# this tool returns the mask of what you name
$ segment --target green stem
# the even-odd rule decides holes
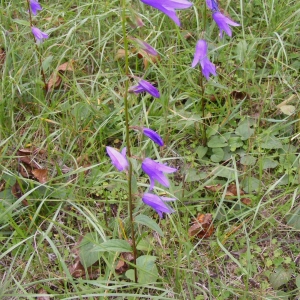
[[[128,207],[130,219],[131,229],[131,236],[135,268],[134,269],[135,282],[137,283],[138,279],[137,274],[136,264],[137,252],[135,238],[134,222],[133,215],[133,206],[132,183],[132,165],[130,159],[129,160],[128,181]],[[126,142],[128,157],[130,158],[131,154],[129,134],[129,115],[128,92],[129,84],[127,79],[125,82],[124,102],[125,118],[126,138]],[[126,33],[126,0],[122,0],[122,26],[124,42],[125,58],[125,73],[127,77],[129,74],[128,50],[128,41]]]
[[[202,140],[203,146],[207,146],[207,139],[206,130],[205,113],[205,101],[204,97],[205,91],[205,86],[203,82],[203,75],[201,70],[200,80],[199,81],[199,85],[201,89],[201,102],[202,120],[201,126],[202,132]]]

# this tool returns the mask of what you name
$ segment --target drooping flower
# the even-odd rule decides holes
[[[149,193],[145,193],[142,198],[142,201],[147,205],[151,207],[157,212],[161,219],[163,217],[163,213],[170,213],[174,212],[174,210],[165,204],[164,201],[175,201],[176,199],[174,198],[160,197],[154,194]]]
[[[141,79],[138,84],[139,85],[134,86],[129,88],[129,92],[133,92],[137,94],[143,92],[147,92],[153,96],[153,97],[158,98],[160,97],[160,94],[158,90],[152,85],[148,82],[142,79]]]
[[[206,0],[207,7],[212,10],[215,11],[219,11],[217,0]]]
[[[163,140],[160,135],[153,130],[149,128],[143,128],[143,134],[150,138],[152,140],[160,146],[163,146],[164,144]]]
[[[121,152],[121,153],[114,149],[114,148],[107,146],[106,148],[107,152],[111,159],[113,165],[120,171],[127,170],[129,165],[126,156],[126,147],[123,148]]]
[[[32,32],[35,37],[37,41],[42,42],[44,38],[45,39],[46,39],[50,36],[44,32],[43,32],[39,29],[36,27],[32,27],[31,30],[32,28]]]
[[[205,76],[208,81],[210,74],[217,75],[216,73],[216,69],[214,64],[210,62],[207,56],[207,52],[208,48],[207,42],[204,40],[199,40],[196,45],[196,47],[194,57],[192,64],[193,69],[198,63],[200,63],[202,70],[203,75]]]
[[[136,38],[130,38],[134,41],[140,46],[142,50],[144,50],[147,54],[155,56],[158,55],[157,51],[150,45],[144,41]]]
[[[33,14],[36,15],[37,15],[37,12],[41,10],[42,10],[42,8],[38,1],[36,0],[30,0],[30,8]]]
[[[142,163],[142,169],[150,178],[150,186],[149,190],[152,190],[156,181],[166,187],[169,187],[169,182],[167,178],[163,173],[172,173],[177,171],[177,169],[176,168],[168,167],[167,165],[156,162],[153,160],[149,158],[145,158]]]
[[[165,14],[169,17],[179,26],[180,26],[180,21],[176,14],[175,9],[186,9],[193,5],[192,3],[186,0],[141,0],[142,2],[159,10]]]
[[[240,24],[233,21],[224,15],[220,12],[219,13],[218,11],[213,13],[213,18],[220,30],[220,35],[221,39],[223,35],[223,30],[230,38],[232,35],[232,31],[229,25],[234,26],[240,26]]]

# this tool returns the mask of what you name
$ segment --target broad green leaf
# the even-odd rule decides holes
[[[286,216],[287,224],[287,225],[292,227],[296,229],[296,230],[300,230],[300,207],[294,210],[294,211],[290,213]]]
[[[287,283],[290,279],[293,272],[291,269],[286,270],[282,268],[278,268],[275,273],[271,274],[269,279],[271,284],[274,289],[278,289],[281,286]]]
[[[49,67],[51,64],[53,60],[53,56],[51,55],[47,57],[43,60],[42,65],[43,70],[46,71]]]
[[[147,251],[148,252],[152,250],[152,248],[153,250],[152,245],[149,240],[143,239],[139,241],[137,245],[137,250],[143,251]]]
[[[246,121],[241,122],[241,124],[236,128],[235,133],[236,134],[240,136],[242,140],[247,140],[253,135],[254,131],[255,130],[250,127],[251,125],[252,124],[247,121],[249,120],[244,120]]]
[[[192,182],[201,180],[201,175],[199,171],[200,170],[197,170],[193,168],[189,168],[186,172],[185,182]]]
[[[79,246],[79,255],[81,264],[87,268],[94,264],[95,262],[99,260],[102,255],[102,253],[94,250],[97,248],[97,244],[102,241],[101,240],[96,233],[89,233],[84,236],[84,237]]]
[[[255,165],[257,159],[254,157],[250,155],[246,155],[242,157],[240,161],[241,164],[244,165],[248,165],[250,166]]]
[[[209,146],[207,147],[214,148],[219,148],[224,147],[228,145],[227,141],[224,137],[220,135],[215,135],[217,136],[214,136],[209,140],[207,145]]]
[[[278,162],[273,160],[269,158],[263,158],[262,161],[262,167],[265,171],[265,169],[270,169],[274,168],[278,166]]]
[[[253,177],[247,177],[243,179],[241,183],[242,188],[244,189],[246,193],[251,193],[253,191],[257,191],[259,189],[261,182],[261,181]]]
[[[114,252],[132,252],[132,249],[128,242],[124,240],[116,239],[112,239],[107,241],[102,243],[103,244],[98,245],[93,249],[96,251],[100,251],[105,252],[103,251]]]
[[[283,147],[282,143],[274,136],[269,136],[260,143],[260,147],[264,149],[279,149]]]
[[[134,222],[144,225],[155,231],[161,236],[163,237],[164,235],[163,231],[161,229],[157,223],[152,219],[145,215],[141,214],[134,218]]]
[[[296,284],[298,288],[299,290],[300,288],[300,275],[297,275],[296,280]]]
[[[28,21],[19,19],[12,19],[13,21],[14,22],[21,25],[26,26],[30,26],[30,23]]]
[[[204,157],[207,152],[208,148],[203,146],[198,146],[195,151],[198,156],[198,159],[202,159]]]
[[[234,170],[234,169],[224,166],[221,165],[217,168],[216,168],[214,172],[215,176],[222,177],[232,180],[235,179],[235,175],[237,171]]]
[[[231,151],[235,151],[238,148],[242,147],[244,144],[241,138],[242,137],[238,137],[234,136],[235,137],[230,137],[228,141],[229,146]]]
[[[138,282],[143,284],[156,282],[159,276],[158,274],[158,270],[155,263],[157,257],[148,255],[144,255],[139,257],[138,256],[136,263],[138,274]],[[132,270],[129,270],[125,273],[126,277],[133,281],[134,281],[134,270],[130,269]]]
[[[211,156],[211,160],[214,162],[219,162],[223,160],[224,156],[224,150],[223,152],[222,148],[213,148],[212,150],[213,154]]]

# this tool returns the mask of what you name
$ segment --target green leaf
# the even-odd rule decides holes
[[[156,282],[159,276],[158,274],[158,270],[155,263],[156,259],[156,256],[144,255],[139,257],[138,256],[136,263],[138,275],[138,282],[143,284],[147,283],[147,284],[151,283]],[[134,270],[130,269],[132,270],[129,270],[125,273],[126,277],[133,281],[134,281]]]
[[[296,284],[298,288],[299,290],[300,288],[300,275],[297,275],[296,280]]]
[[[87,268],[94,264],[97,261],[101,258],[102,254],[98,251],[96,251],[96,249],[99,243],[99,238],[97,234],[95,233],[89,233],[84,236],[84,237],[79,246],[79,255],[81,264]]]
[[[265,169],[270,169],[274,168],[278,166],[278,162],[273,160],[269,158],[263,158],[262,161],[262,167],[265,171]]]
[[[295,106],[291,105],[282,105],[284,106],[280,106],[280,108],[279,108],[283,114],[290,116],[291,115],[295,112],[296,109]]]
[[[253,129],[250,127],[251,125],[248,120],[244,120],[246,121],[241,122],[239,126],[236,128],[235,133],[236,134],[240,136],[242,140],[248,140],[254,133],[254,129]]]
[[[231,151],[233,152],[234,151],[238,148],[242,147],[244,144],[241,138],[242,137],[238,137],[234,136],[235,137],[230,137],[228,141],[229,146]]]
[[[278,268],[275,273],[271,274],[269,279],[271,284],[274,289],[278,289],[281,286],[287,283],[290,279],[293,272],[291,269],[286,270],[282,268]]]
[[[204,157],[207,152],[208,148],[203,146],[198,146],[195,151],[198,156],[198,159],[202,159]]]
[[[254,157],[250,155],[246,155],[242,157],[240,161],[241,164],[244,165],[250,166],[255,165],[257,159]]]
[[[222,148],[213,148],[212,150],[213,154],[211,156],[211,160],[214,162],[219,162],[223,160],[224,156],[224,152]]]
[[[154,220],[147,216],[142,214],[141,214],[134,218],[134,222],[144,225],[155,231],[161,236],[163,237],[164,235],[163,231],[161,229],[157,223]]]
[[[14,22],[21,25],[26,26],[30,26],[30,23],[28,21],[19,19],[13,19],[13,23]]]
[[[46,71],[49,67],[51,64],[53,60],[53,56],[51,55],[47,57],[43,60],[42,65],[43,70]]]
[[[228,145],[227,141],[224,137],[220,135],[215,135],[217,136],[214,136],[209,140],[207,145],[209,146],[207,147],[214,148],[219,148],[224,147]]]
[[[266,139],[261,142],[260,147],[264,149],[279,149],[283,147],[281,142],[274,136],[267,136]]]
[[[296,209],[291,213],[287,214],[286,218],[287,222],[287,225],[292,227],[296,229],[296,230],[300,230],[300,207],[299,207]]]
[[[261,181],[253,177],[247,177],[243,179],[241,183],[242,188],[244,189],[246,193],[251,193],[253,191],[257,191],[259,189],[261,182]]]
[[[105,252],[103,251],[114,252],[132,252],[132,249],[128,242],[124,240],[116,239],[112,239],[107,241],[106,241],[94,248],[94,251],[98,251]]]
[[[137,250],[143,251],[147,251],[148,252],[152,250],[153,249],[152,245],[150,241],[145,239],[143,239],[139,241],[137,245]]]

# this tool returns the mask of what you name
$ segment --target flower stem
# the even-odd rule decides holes
[[[46,92],[47,85],[46,78],[42,65],[42,60],[41,55],[39,51],[38,44],[37,46],[36,40],[33,34],[34,44],[35,42],[36,53],[37,51],[39,61],[40,69],[44,84],[44,89]],[[30,1],[28,0],[27,1],[29,12],[29,19],[31,29],[33,27],[32,14],[30,5]]]
[[[199,83],[200,89],[201,87],[201,102],[202,120],[201,126],[202,134],[202,144],[203,146],[207,146],[207,139],[206,130],[205,113],[205,101],[204,96],[205,90],[205,86],[203,82],[203,75],[201,71],[201,73]]]
[[[129,158],[128,181],[128,208],[130,220],[131,228],[131,236],[133,252],[134,260],[134,272],[135,282],[137,283],[138,279],[137,274],[136,264],[137,252],[135,239],[135,235],[133,215],[133,206],[132,183],[132,164]],[[128,40],[126,32],[126,0],[122,0],[122,27],[124,43],[125,59],[125,75],[128,76],[129,74],[128,47]],[[126,138],[126,142],[127,152],[130,159],[131,156],[130,142],[129,135],[129,126],[128,91],[129,85],[128,80],[125,81],[124,104],[125,118]]]

